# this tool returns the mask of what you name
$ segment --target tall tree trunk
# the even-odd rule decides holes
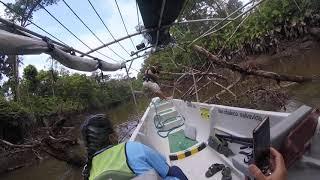
[[[13,83],[10,87],[13,95],[14,101],[17,101],[19,98],[19,91],[18,93],[19,85],[19,65],[18,56],[16,55],[9,55],[8,57],[8,61],[11,67],[12,72],[13,70],[11,77],[10,77]]]

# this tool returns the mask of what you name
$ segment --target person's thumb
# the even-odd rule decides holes
[[[249,167],[249,171],[252,176],[257,180],[264,180],[266,179],[264,175],[259,168],[255,165],[251,164]]]

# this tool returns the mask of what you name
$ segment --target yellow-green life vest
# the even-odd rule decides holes
[[[95,156],[92,160],[92,161],[89,180],[128,180],[134,177],[135,176],[133,172],[127,162],[126,151],[126,143],[121,143],[106,150]]]

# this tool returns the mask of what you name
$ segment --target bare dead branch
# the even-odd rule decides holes
[[[160,85],[164,87],[166,87],[173,88],[174,86],[166,84],[161,83]]]
[[[26,145],[19,145],[13,144],[7,141],[0,139],[0,142],[8,146],[15,148],[33,148],[39,145],[40,144]]]
[[[185,96],[189,93],[191,92],[189,91],[193,91],[194,87],[195,86],[191,86],[181,97],[181,98],[185,98],[183,97]]]
[[[228,92],[233,96],[236,98],[237,97],[235,93],[234,93],[229,89],[232,87],[228,88],[230,86],[226,87],[215,81],[212,81],[214,84],[220,87]]]
[[[236,81],[229,85],[226,89],[230,90],[230,89],[236,85],[238,83],[243,80],[243,76],[240,76]],[[220,98],[218,97],[220,96],[226,92],[226,90],[222,90],[222,91],[216,94],[216,97]]]
[[[206,103],[210,101],[215,98],[220,99],[219,96],[220,96],[226,92],[228,91],[226,90],[227,89],[229,90],[233,87],[239,82],[243,79],[243,76],[240,76],[238,79],[231,84],[221,91],[214,96],[210,98],[205,101],[204,102]]]
[[[227,80],[226,78],[219,74],[210,72],[198,72],[193,74],[196,76],[212,76],[218,79]],[[188,76],[192,76],[192,73],[188,72],[189,73],[183,73],[167,72],[162,72],[160,73],[165,74],[177,76],[183,76],[181,75]],[[197,71],[199,71],[198,69]]]
[[[182,93],[182,91],[176,87],[174,88],[180,93]]]
[[[197,92],[201,91],[202,89],[206,87],[213,82],[210,81],[208,82],[197,90]],[[195,95],[196,92],[195,92],[191,95]]]

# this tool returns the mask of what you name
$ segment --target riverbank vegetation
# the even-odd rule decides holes
[[[275,0],[267,0],[247,14],[242,16],[237,16],[246,11],[246,7],[237,13],[232,13],[244,4],[240,1],[236,0],[222,1],[224,0],[195,0],[187,2],[183,12],[179,17],[179,21],[198,19],[223,18],[227,16],[231,19],[238,17],[238,19],[221,23],[218,21],[209,21],[184,24],[172,27],[171,31],[178,45],[171,48],[167,48],[154,54],[145,61],[145,67],[150,64],[160,63],[165,70],[172,71],[181,71],[181,66],[202,66],[204,60],[199,58],[197,54],[191,49],[194,43],[208,50],[212,53],[226,60],[244,60],[247,56],[256,54],[269,53],[273,54],[282,51],[278,48],[281,42],[289,40],[294,40],[300,37],[303,37],[313,32],[313,28],[319,28],[320,24],[320,3],[316,0],[294,0],[296,1],[286,0],[281,1]],[[211,34],[194,41],[212,27],[215,27]]]
[[[56,70],[42,70],[38,71],[33,65],[29,65],[24,68],[22,76],[19,81],[18,96],[14,101],[9,80],[5,81],[1,87],[0,102],[0,157],[2,157],[0,172],[13,170],[17,167],[27,166],[30,162],[29,160],[43,159],[48,154],[60,160],[79,166],[83,165],[85,157],[78,153],[71,153],[72,149],[79,148],[79,134],[78,129],[86,114],[101,112],[105,112],[131,100],[132,96],[130,89],[130,83],[132,82],[134,88],[139,89],[142,83],[134,79],[128,79],[125,77],[119,77],[116,79],[112,79],[108,76],[95,73],[89,76],[84,74],[70,73],[64,69]],[[21,149],[20,153],[16,153],[15,149]],[[25,155],[25,158],[21,157],[21,153]],[[6,74],[2,74],[4,78]]]
[[[162,77],[163,87],[170,87],[168,93],[173,93],[175,97],[193,101],[208,102],[236,106],[269,110],[284,110],[287,98],[284,87],[292,86],[296,80],[281,79],[277,77],[288,77],[286,74],[263,71],[265,64],[258,55],[269,55],[271,60],[275,56],[281,57],[296,56],[289,48],[301,49],[310,48],[320,35],[320,3],[316,0],[285,0],[281,1],[273,0],[266,0],[246,14],[242,14],[251,6],[232,13],[243,5],[242,1],[234,0],[225,1],[219,0],[193,0],[186,4],[183,13],[179,16],[179,21],[228,17],[233,20],[222,21],[208,21],[177,25],[171,28],[171,33],[175,39],[176,44],[155,53],[146,59],[142,72],[148,65],[161,64],[163,68]],[[297,42],[296,48],[291,42]],[[312,80],[312,76],[305,78]],[[205,33],[209,34],[200,38]],[[206,31],[212,27],[211,31]]]
[[[83,74],[71,74],[63,70],[62,71],[50,70],[42,70],[38,71],[34,66],[30,65],[24,68],[23,75],[19,82],[19,97],[17,101],[13,101],[11,93],[10,81],[6,81],[1,87],[0,102],[0,122],[2,122],[1,129],[9,126],[4,124],[16,124],[21,125],[22,130],[28,124],[35,122],[39,125],[50,126],[54,122],[53,119],[68,114],[82,113],[90,111],[98,112],[105,111],[109,108],[113,107],[129,100],[132,97],[129,85],[130,81],[126,78],[114,79],[110,79],[106,76],[102,79],[100,74],[92,74],[90,77]],[[141,83],[134,83],[135,89],[140,88],[135,85]]]

